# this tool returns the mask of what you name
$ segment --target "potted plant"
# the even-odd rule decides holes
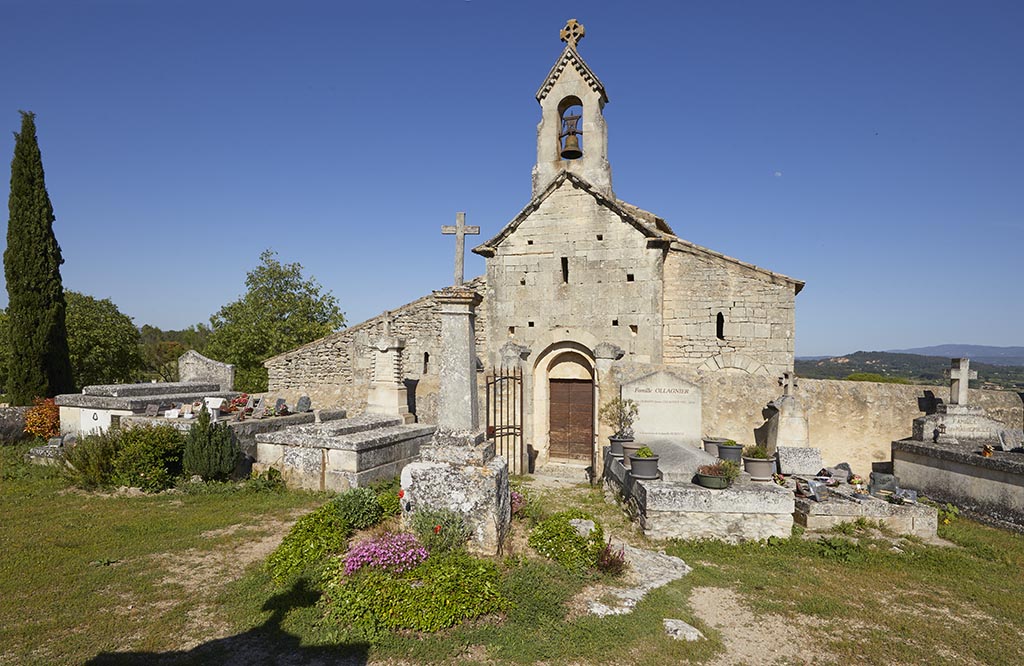
[[[702,439],[704,450],[713,456],[718,457],[718,445],[727,441],[729,441],[725,438],[713,437],[703,437]]]
[[[715,463],[699,467],[695,476],[695,480],[697,484],[703,487],[713,489],[724,489],[731,485],[734,480],[740,475],[739,467],[735,462],[727,460],[720,460]]]
[[[599,417],[603,423],[614,429],[614,434],[609,438],[610,444],[610,455],[619,458],[624,457],[623,442],[633,442],[633,433],[632,426],[638,414],[638,404],[633,400],[616,397],[600,408]]]
[[[630,456],[630,473],[635,479],[658,479],[658,464],[659,456],[654,454],[652,450],[647,446],[643,446]]]
[[[733,462],[739,467],[743,450],[743,446],[739,444],[734,440],[729,439],[719,443],[717,447],[718,451],[718,457],[722,460],[727,460]]]
[[[773,457],[770,457],[766,447],[758,445],[759,446],[748,446],[743,449],[743,458],[744,470],[750,474],[753,481],[771,481],[775,470],[775,461]]]

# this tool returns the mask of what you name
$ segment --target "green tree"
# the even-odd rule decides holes
[[[0,395],[5,394],[7,390],[8,372],[10,349],[8,326],[8,317],[5,309],[0,309]]]
[[[165,331],[147,324],[140,329],[140,352],[147,378],[171,382],[178,381],[177,359],[191,348],[203,354],[210,329],[201,323],[185,329]]]
[[[74,379],[77,386],[130,382],[138,380],[143,365],[139,348],[139,332],[130,317],[120,312],[115,304],[108,299],[100,300],[68,289],[65,293],[67,305],[67,334]]]
[[[267,249],[260,256],[260,265],[248,273],[246,279],[247,292],[238,300],[222,307],[211,319],[212,330],[204,353],[209,357],[236,365],[236,389],[251,392],[267,391],[268,386],[267,372],[262,364],[267,358],[290,350],[336,331],[344,324],[344,317],[333,294],[324,290],[314,277],[304,278],[300,263],[283,264],[275,258],[277,252]]]
[[[15,146],[11,169],[7,247],[4,253],[4,267],[9,300],[7,312],[9,321],[10,357],[8,372],[8,397],[13,404],[29,405],[36,396],[49,397],[74,390],[66,327],[66,307],[60,271],[63,258],[53,231],[54,214],[46,188],[41,155],[36,136],[34,114],[22,112],[21,132],[15,135]]]

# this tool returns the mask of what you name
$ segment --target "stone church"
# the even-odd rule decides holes
[[[486,274],[466,282],[483,298],[476,312],[476,335],[481,406],[491,404],[488,422],[501,421],[484,377],[513,370],[522,379],[511,407],[504,405],[538,464],[600,465],[600,449],[610,429],[598,422],[598,409],[629,381],[656,374],[677,378],[701,395],[695,431],[752,441],[752,430],[762,422],[760,408],[778,394],[777,377],[794,368],[794,302],[804,283],[679,238],[665,219],[617,198],[608,159],[608,128],[602,112],[609,99],[604,86],[579,53],[583,27],[573,19],[560,33],[565,46],[535,94],[541,110],[531,199],[496,235],[471,250],[486,260]],[[356,414],[366,408],[375,344],[384,336],[402,339],[401,359],[409,409],[420,422],[431,423],[436,405],[440,321],[432,294],[267,361],[272,394],[308,393],[321,405],[341,405]],[[470,231],[459,220],[458,235]]]

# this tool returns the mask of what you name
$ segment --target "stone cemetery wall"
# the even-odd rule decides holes
[[[578,329],[603,342],[610,342],[633,354],[636,361],[651,362],[659,354],[661,307],[661,249],[649,247],[643,234],[589,194],[566,180],[497,247],[495,256],[487,260],[489,301],[493,304],[491,338],[496,341],[508,339],[532,349],[535,358],[544,351],[553,330]],[[490,352],[496,354],[499,343]]]
[[[310,395],[315,405],[343,407],[351,414],[360,414],[365,407],[372,371],[372,355],[370,346],[385,333],[385,317],[383,313],[371,319],[265,361],[269,376],[269,394],[284,396],[291,404],[300,394]],[[390,311],[392,335],[406,338],[406,346],[402,353],[403,369],[414,412],[420,422],[433,423],[436,410],[437,376],[439,365],[440,323],[432,294]],[[477,308],[476,336],[478,349],[486,349],[487,301]],[[482,293],[483,278],[479,277],[466,284]]]
[[[699,366],[706,363],[706,369],[733,368],[776,376],[792,368],[794,353],[794,284],[722,256],[708,256],[709,251],[691,251],[686,244],[674,243],[665,260],[664,328],[663,359],[668,364]],[[723,315],[723,340],[717,337],[719,312]]]
[[[193,350],[189,350],[179,357],[178,364],[179,382],[186,383],[214,383],[219,385],[221,391],[229,391],[233,390],[235,371],[234,365],[220,362],[206,357]]]

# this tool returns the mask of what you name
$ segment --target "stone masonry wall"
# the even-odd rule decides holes
[[[351,414],[358,414],[364,409],[372,371],[371,345],[384,334],[385,318],[383,313],[366,321],[265,361],[269,376],[269,394],[285,397],[291,405],[299,395],[308,394],[319,407],[342,406]],[[440,323],[434,298],[430,295],[390,311],[392,335],[406,338],[406,346],[403,352],[403,369],[410,395],[411,407],[420,422],[433,423],[436,406],[437,377],[439,358]],[[477,308],[476,334],[478,349],[486,349],[487,301]],[[482,293],[483,278],[479,277],[466,283]]]
[[[709,361],[709,369],[732,367],[774,376],[792,368],[794,352],[794,285],[723,258],[706,256],[697,251],[688,251],[687,246],[674,244],[665,261],[664,330],[664,361],[671,364],[699,366]],[[721,312],[724,318],[723,340],[717,337],[717,316]]]
[[[506,339],[531,348],[536,358],[553,331],[571,329],[588,332],[596,340],[614,343],[639,362],[657,361],[660,355],[661,249],[648,248],[644,234],[567,179],[498,246],[495,256],[487,260],[489,299],[492,304],[491,333],[495,352]]]

